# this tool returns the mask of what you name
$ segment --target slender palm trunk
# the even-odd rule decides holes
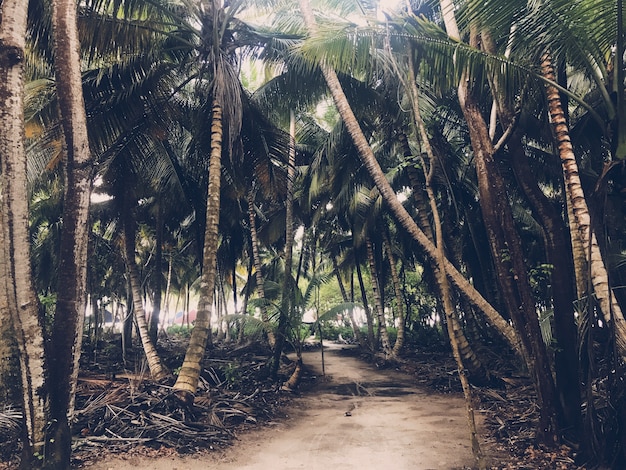
[[[269,323],[269,319],[267,311],[267,305],[265,299],[264,280],[262,270],[262,265],[259,252],[259,247],[258,234],[256,224],[256,215],[254,203],[254,194],[251,188],[248,194],[248,210],[253,261],[255,270],[256,288],[258,295],[261,300],[260,308],[262,321],[265,326],[265,330],[270,347],[274,348],[276,339],[273,331]]]
[[[140,337],[151,376],[154,380],[162,380],[170,374],[162,363],[150,336],[148,324],[146,317],[142,299],[140,278],[135,258],[135,237],[134,222],[128,212],[124,218],[124,231],[125,259],[129,276],[133,302],[133,309]],[[126,211],[130,212],[130,208]]]
[[[380,290],[380,286],[372,242],[368,237],[366,241],[367,254],[370,271],[372,285],[372,289],[375,301],[375,305],[380,333],[380,339],[383,351],[386,358],[395,358],[394,353],[391,347],[385,319],[383,302]]]
[[[276,344],[274,350],[274,359],[272,365],[272,376],[276,377],[284,344],[286,337],[289,320],[292,317],[295,304],[294,294],[297,287],[293,284],[292,269],[293,261],[293,244],[294,236],[293,201],[294,197],[293,190],[293,185],[296,173],[295,168],[296,145],[295,136],[295,114],[293,110],[290,113],[290,137],[289,156],[287,174],[286,203],[286,228],[284,254],[285,264],[282,290],[281,307],[279,315],[279,322],[276,337]],[[298,381],[301,368],[296,367],[297,376],[293,377],[292,385]],[[294,343],[298,349],[299,361],[301,364],[301,354],[298,338]]]
[[[376,351],[376,344],[375,340],[373,320],[371,310],[368,303],[364,281],[361,269],[360,261],[356,253],[356,247],[353,247],[355,254],[355,264],[361,297],[362,302],[366,317],[368,332],[368,339],[369,347],[371,351]]]
[[[349,104],[335,71],[325,64],[321,64],[321,69],[340,115],[365,167],[372,178],[381,195],[398,222],[420,246],[429,258],[433,259],[437,258],[436,248],[417,225],[403,205],[398,200],[395,192],[387,180]],[[446,272],[450,279],[463,295],[467,297],[470,303],[482,311],[486,318],[506,341],[513,350],[519,350],[519,340],[515,331],[501,316],[463,276],[449,260],[445,259]],[[308,29],[313,33],[316,29],[315,18],[307,0],[298,0]]]
[[[209,336],[211,309],[213,302],[216,272],[216,257],[219,239],[220,192],[221,182],[221,162],[223,131],[221,103],[214,97],[211,131],[211,150],[209,166],[209,178],[206,215],[206,223],[203,256],[203,265],[196,321],[179,375],[174,386],[180,397],[185,402],[192,403],[196,392],[200,374],[202,361]]]
[[[574,218],[570,222],[570,229],[577,231],[583,246],[587,262],[590,268],[590,278],[595,296],[605,321],[609,324],[614,325],[616,347],[621,360],[626,362],[626,322],[621,308],[611,290],[608,275],[603,256],[600,250],[595,233],[591,230],[591,219],[579,175],[578,167],[569,134],[569,130],[561,103],[560,95],[556,87],[547,84],[546,92],[550,115],[565,178],[566,189],[570,196]],[[550,56],[545,56],[542,65],[542,73],[545,78],[554,81],[555,77],[552,62]]]
[[[153,302],[153,310],[150,317],[149,328],[149,332],[152,343],[155,345],[157,344],[159,324],[160,324],[162,299],[162,276],[163,254],[162,246],[163,244],[163,204],[159,195],[157,201],[156,233],[155,238],[155,264],[153,284],[154,297]]]
[[[56,306],[49,351],[49,374],[55,379],[49,381],[51,425],[46,446],[46,466],[57,469],[69,468],[71,438],[68,418],[71,418],[77,381],[86,303],[87,254],[89,228],[88,219],[92,181],[91,154],[89,146],[86,115],[82,91],[81,63],[79,53],[80,47],[77,28],[76,2],[72,0],[53,0],[53,33],[55,52],[56,87],[64,136],[66,182],[63,209],[63,231],[60,244],[59,271]]]
[[[2,232],[1,259],[0,285],[12,322],[19,353],[22,406],[26,435],[24,442],[22,464],[24,468],[38,468],[42,463],[35,457],[35,453],[43,454],[44,431],[47,421],[47,406],[46,369],[44,349],[43,326],[39,315],[37,299],[32,282],[28,225],[28,200],[24,138],[24,70],[26,24],[28,3],[20,0],[3,0],[0,6],[0,145],[1,184],[0,193],[1,209],[0,228]]]
[[[404,298],[401,289],[401,285],[396,266],[396,261],[393,255],[390,241],[387,235],[385,233],[385,240],[383,243],[383,248],[386,254],[388,263],[389,263],[392,283],[394,290],[397,312],[396,326],[397,330],[397,336],[392,350],[392,354],[397,357],[400,353],[404,345],[405,329]]]

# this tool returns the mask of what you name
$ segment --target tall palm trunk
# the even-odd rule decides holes
[[[366,240],[367,256],[370,270],[372,289],[375,301],[375,306],[377,315],[380,334],[380,339],[383,351],[386,358],[395,358],[394,352],[391,347],[390,341],[385,319],[383,302],[381,294],[381,291],[374,253],[372,240],[368,236]]]
[[[124,247],[125,257],[132,295],[133,303],[133,309],[140,337],[151,376],[154,380],[162,380],[170,374],[162,363],[150,335],[148,323],[143,305],[141,283],[138,268],[135,259],[135,236],[134,221],[131,216],[129,204],[125,204],[127,213],[124,216]]]
[[[275,336],[273,331],[269,325],[269,319],[267,311],[267,305],[265,299],[264,280],[262,270],[262,265],[259,252],[259,245],[257,228],[256,223],[256,214],[254,204],[254,192],[251,188],[248,194],[248,210],[253,261],[255,270],[256,288],[258,295],[261,300],[260,308],[261,314],[261,319],[264,325],[270,347],[274,348],[275,344]]]
[[[322,62],[321,69],[340,115],[365,167],[372,178],[383,199],[399,223],[421,247],[429,258],[437,259],[436,247],[426,236],[417,225],[403,205],[398,200],[395,192],[387,180],[349,104],[335,71]],[[467,297],[469,302],[480,310],[513,350],[518,350],[519,340],[515,331],[463,276],[449,260],[444,260],[446,272],[450,279],[463,295]],[[317,26],[308,0],[298,0],[309,32],[315,32]]]
[[[43,328],[39,314],[37,299],[32,282],[28,225],[28,200],[24,138],[24,70],[26,23],[28,2],[20,0],[3,0],[0,6],[0,149],[1,180],[0,197],[1,205],[0,228],[2,235],[0,284],[12,322],[18,349],[21,375],[22,406],[25,434],[22,463],[24,467],[38,468],[41,464],[34,454],[43,455],[44,430],[47,422],[47,406],[46,369],[44,349]]]
[[[221,160],[223,135],[222,106],[218,99],[214,97],[212,112],[211,135],[211,151],[210,156],[205,235],[203,254],[203,266],[200,287],[200,297],[198,303],[197,316],[183,363],[174,387],[183,401],[193,403],[194,395],[197,389],[201,369],[201,365],[210,331],[210,319],[215,285],[217,252],[219,239],[219,231],[221,172]]]
[[[522,251],[521,242],[515,228],[505,186],[494,159],[495,150],[490,138],[488,127],[470,88],[470,79],[464,70],[458,88],[458,99],[469,130],[476,169],[481,211],[488,237],[491,252],[501,293],[512,321],[521,339],[522,350],[534,383],[540,409],[540,421],[537,434],[540,441],[551,444],[555,441],[558,430],[556,393],[546,350],[542,338],[537,315]],[[450,37],[457,40],[460,38],[450,0],[442,0],[441,4],[445,25]],[[479,32],[473,26],[470,31],[470,45],[478,46]]]
[[[546,93],[550,116],[564,173],[566,189],[569,194],[574,218],[570,222],[570,229],[578,232],[590,270],[590,279],[597,302],[604,318],[607,323],[614,325],[616,347],[621,360],[626,362],[626,322],[621,308],[611,290],[607,271],[601,251],[595,234],[591,228],[591,219],[579,175],[578,167],[569,134],[569,130],[561,102],[560,95],[557,88],[551,85],[546,85]],[[555,77],[553,65],[550,56],[545,56],[542,65],[542,72],[544,77],[554,82]]]
[[[52,4],[53,32],[55,56],[55,82],[64,137],[66,181],[63,209],[63,229],[60,246],[57,298],[49,352],[49,373],[54,379],[49,382],[51,424],[46,445],[46,466],[57,469],[69,468],[71,438],[68,417],[72,416],[82,342],[84,317],[86,302],[87,252],[89,228],[88,220],[92,182],[91,156],[87,128],[87,120],[82,91],[81,61],[79,54],[80,45],[78,36],[76,2],[72,0],[54,0]]]
[[[292,273],[294,232],[293,227],[294,223],[293,212],[294,187],[296,146],[295,133],[296,129],[295,114],[292,109],[290,112],[290,136],[289,155],[287,173],[286,202],[285,240],[284,255],[285,263],[282,290],[281,307],[279,315],[279,320],[274,351],[274,359],[272,365],[272,376],[276,377],[284,344],[286,337],[289,320],[292,316],[295,305],[294,293],[296,288],[293,284]],[[298,383],[300,375],[302,358],[299,341],[295,341],[297,349],[299,366],[294,371],[294,376],[288,380],[292,386]]]

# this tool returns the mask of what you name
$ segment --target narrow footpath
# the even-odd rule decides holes
[[[284,418],[239,436],[233,445],[225,449],[195,457],[172,457],[153,459],[133,457],[126,460],[117,458],[88,467],[93,470],[136,470],[140,469],[163,470],[197,470],[201,469],[224,470],[369,470],[446,470],[471,468],[473,461],[469,441],[464,403],[461,396],[433,394],[414,386],[406,375],[390,370],[378,370],[374,366],[342,353],[340,345],[331,344],[324,348],[325,374],[322,378],[321,351],[305,352],[304,359],[306,366],[320,376],[313,389],[296,398],[285,411]]]

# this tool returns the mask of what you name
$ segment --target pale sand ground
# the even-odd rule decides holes
[[[465,407],[462,397],[433,394],[413,386],[407,376],[388,370],[380,370],[355,358],[336,355],[331,348],[325,350],[326,377],[318,379],[321,384],[305,395],[296,398],[285,413],[285,418],[242,435],[228,448],[199,456],[150,459],[136,457],[108,459],[87,468],[93,470],[198,470],[202,469],[227,470],[354,470],[446,470],[472,467],[473,461],[469,441]],[[321,354],[319,350],[305,353],[305,364],[321,374]]]

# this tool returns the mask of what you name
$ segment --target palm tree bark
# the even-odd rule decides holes
[[[24,144],[24,65],[27,11],[28,3],[21,0],[3,0],[0,6],[0,146],[1,183],[0,194],[1,207],[0,228],[3,240],[0,257],[3,270],[0,274],[3,293],[12,322],[19,353],[22,408],[26,438],[24,442],[22,464],[24,468],[38,468],[41,464],[34,454],[43,455],[44,432],[47,421],[47,395],[43,327],[39,313],[39,306],[32,282],[28,225],[28,202],[26,160]]]
[[[167,377],[169,373],[162,363],[151,338],[143,304],[143,300],[139,271],[135,259],[135,235],[134,222],[130,213],[130,204],[125,204],[126,209],[126,213],[124,217],[124,247],[125,257],[132,295],[133,303],[133,310],[143,348],[150,373],[152,378],[158,381]]]
[[[56,88],[64,137],[66,183],[63,207],[63,229],[60,246],[57,298],[49,352],[49,373],[54,379],[49,382],[51,424],[46,445],[46,466],[54,469],[69,468],[71,440],[68,418],[71,418],[77,381],[86,303],[87,256],[89,227],[88,220],[92,182],[91,156],[87,128],[87,120],[82,90],[81,62],[79,54],[80,45],[78,36],[76,2],[72,0],[53,0],[52,5],[52,16],[55,60]]]
[[[248,194],[248,210],[253,261],[255,271],[256,287],[257,293],[261,301],[260,307],[261,319],[264,325],[270,347],[274,348],[276,339],[273,331],[269,325],[269,321],[265,299],[264,280],[262,270],[262,265],[259,252],[259,245],[257,228],[256,223],[256,215],[254,203],[254,193],[251,188]]]
[[[397,337],[392,349],[392,354],[397,357],[400,353],[404,345],[405,333],[405,323],[404,300],[401,289],[401,285],[396,265],[396,261],[393,255],[391,244],[388,237],[385,233],[385,240],[383,243],[383,248],[386,254],[388,262],[390,266],[391,279],[393,285],[395,298],[397,306]]]
[[[505,186],[494,158],[495,149],[489,136],[489,130],[471,90],[469,78],[465,69],[461,77],[458,88],[458,99],[469,130],[477,176],[481,211],[488,236],[491,253],[501,292],[509,314],[521,340],[522,351],[533,379],[540,408],[540,421],[537,434],[539,440],[545,443],[554,443],[558,429],[556,393],[546,349],[542,339],[540,328],[522,251],[521,242],[515,228]],[[441,7],[447,32],[453,40],[459,40],[458,30],[453,12],[450,13],[449,0],[441,0]],[[470,46],[478,46],[479,32],[473,25],[470,30]]]
[[[197,389],[201,369],[201,365],[210,331],[211,308],[213,300],[216,272],[217,251],[219,239],[219,231],[221,172],[221,160],[223,135],[222,106],[218,99],[214,98],[212,111],[211,136],[211,149],[209,167],[209,175],[204,246],[203,251],[203,267],[200,285],[200,297],[198,303],[197,316],[185,357],[177,379],[174,388],[180,398],[187,403],[193,403],[194,396]]]
[[[367,236],[366,240],[367,256],[370,270],[372,289],[375,301],[375,306],[378,320],[380,335],[380,340],[385,358],[395,358],[394,353],[390,345],[390,341],[385,319],[384,311],[384,307],[381,294],[377,268],[374,253],[372,240]]]
[[[372,178],[381,195],[398,222],[420,246],[429,258],[437,259],[436,248],[417,225],[408,212],[400,202],[377,161],[375,156],[349,104],[335,71],[323,62],[320,66],[336,106],[340,115],[365,167]],[[514,351],[519,350],[519,340],[515,331],[502,317],[463,276],[447,258],[445,262],[446,272],[452,282],[473,306],[479,309]],[[310,32],[315,32],[316,25],[312,10],[307,0],[299,0],[300,7],[304,17],[306,25]]]
[[[293,259],[294,224],[293,211],[293,202],[294,196],[293,191],[295,175],[296,175],[295,169],[296,146],[295,133],[296,129],[295,114],[292,109],[290,112],[290,139],[286,189],[286,205],[285,238],[284,256],[285,262],[282,289],[281,306],[274,350],[274,359],[272,365],[272,376],[276,378],[282,352],[286,338],[287,328],[295,306],[295,301],[294,296],[296,286],[293,285],[292,271]],[[296,341],[299,366],[294,370],[294,374],[298,374],[288,381],[293,384],[299,382],[299,374],[301,370],[301,353],[299,345],[299,341]]]
[[[626,362],[626,322],[621,308],[611,290],[607,271],[601,251],[595,234],[591,228],[591,219],[579,175],[578,167],[569,134],[569,130],[562,106],[559,92],[555,86],[548,84],[546,90],[549,112],[565,178],[566,189],[569,194],[574,218],[570,222],[570,229],[578,232],[590,270],[590,279],[595,297],[606,323],[614,325],[616,347],[621,360]],[[545,78],[554,82],[555,76],[551,58],[545,55],[542,65],[542,73]]]
[[[375,351],[376,347],[372,314],[369,305],[367,298],[366,291],[359,258],[357,255],[357,248],[353,247],[354,252],[355,264],[361,297],[362,302],[366,317],[368,332],[368,341],[369,347],[371,351]]]

